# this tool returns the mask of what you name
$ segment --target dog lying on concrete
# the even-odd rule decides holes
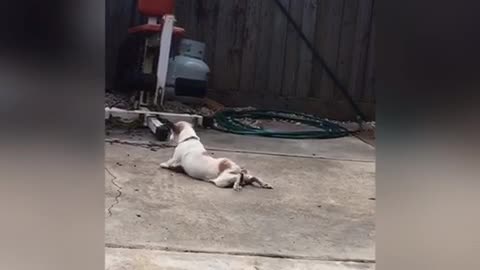
[[[160,164],[162,168],[173,170],[178,172],[183,170],[186,174],[193,178],[209,182],[214,184],[218,187],[225,188],[233,187],[234,191],[240,191],[244,185],[249,185],[258,184],[261,188],[272,189],[272,187],[257,177],[250,175],[246,169],[242,168],[228,158],[214,158],[209,155],[196,133],[191,124],[187,122],[181,121],[175,124],[170,123],[173,139],[176,140],[177,144],[172,158],[167,161]]]

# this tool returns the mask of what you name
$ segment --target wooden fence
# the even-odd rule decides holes
[[[313,61],[312,54],[283,14],[273,0],[176,0],[177,25],[186,28],[187,37],[207,43],[206,61],[212,70],[210,81],[210,96],[222,103],[232,106],[255,106],[265,108],[301,111],[339,119],[353,119],[354,113],[339,90],[317,61]],[[307,36],[314,44],[331,69],[335,72],[364,113],[370,118],[374,118],[375,97],[374,90],[374,39],[373,0],[281,0]],[[112,2],[123,2],[120,0],[108,0]]]

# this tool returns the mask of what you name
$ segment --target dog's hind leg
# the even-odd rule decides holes
[[[214,184],[218,187],[224,188],[228,188],[234,186],[235,183],[240,180],[240,175],[230,174],[232,173],[227,172],[223,172],[217,177],[208,181]]]
[[[266,183],[260,179],[256,177],[253,176],[248,180],[252,183],[257,183],[260,187],[268,189],[272,189],[274,188],[270,185]]]

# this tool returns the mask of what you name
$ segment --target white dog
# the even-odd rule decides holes
[[[193,178],[213,183],[217,186],[224,188],[233,187],[234,190],[239,191],[245,185],[256,183],[263,188],[272,189],[272,187],[258,178],[251,175],[247,171],[236,164],[232,161],[226,158],[214,158],[209,155],[190,123],[182,121],[175,124],[171,124],[172,134],[177,141],[177,145],[174,151],[173,157],[160,165],[163,168],[174,170],[182,170],[188,175]]]

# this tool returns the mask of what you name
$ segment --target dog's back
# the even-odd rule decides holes
[[[190,176],[198,179],[207,180],[215,177],[218,173],[214,166],[215,160],[213,157],[209,156],[206,150],[199,140],[190,140],[182,143],[178,145],[176,151],[180,157],[180,163],[186,173]]]

